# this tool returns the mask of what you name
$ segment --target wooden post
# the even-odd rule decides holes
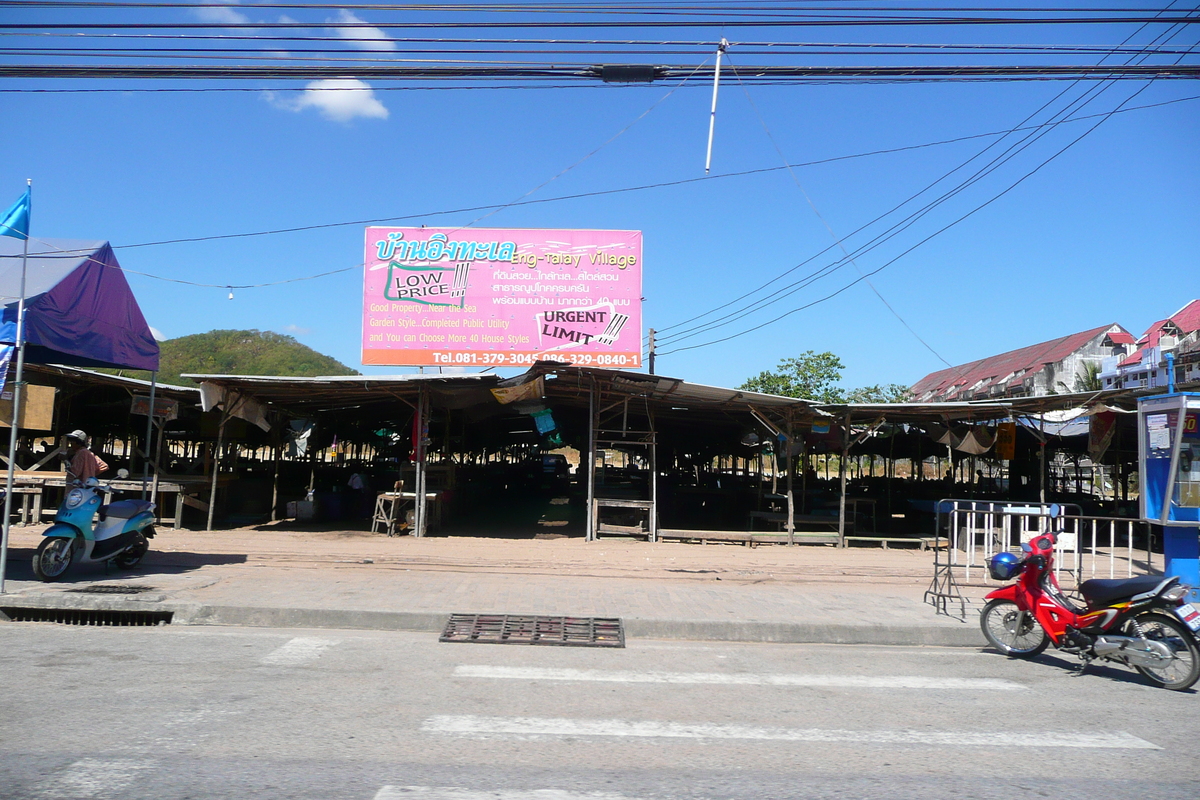
[[[277,507],[278,503],[278,493],[280,462],[282,458],[282,442],[277,442],[272,449],[274,460],[272,495],[271,520],[273,522],[278,521]],[[278,438],[278,431],[276,431],[276,438]]]
[[[223,442],[224,430],[230,415],[222,408],[218,429],[218,438],[212,461],[212,476],[206,530],[211,532],[213,528],[213,523],[217,490],[217,484],[220,465],[220,453]]]

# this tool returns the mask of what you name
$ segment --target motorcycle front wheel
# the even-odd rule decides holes
[[[74,555],[74,538],[51,537],[43,540],[35,554],[32,565],[35,576],[46,583],[59,579],[67,570],[70,566]]]
[[[981,616],[981,629],[989,644],[1007,656],[1015,658],[1031,658],[1041,653],[1049,644],[1049,637],[1030,612],[1021,615],[1016,604],[1009,600],[997,599],[988,603],[983,610]],[[1018,617],[1022,618],[1018,628]]]
[[[1127,635],[1137,635],[1138,631],[1148,640],[1162,643],[1172,650],[1175,657],[1159,666],[1134,665],[1136,670],[1157,686],[1169,690],[1180,691],[1188,689],[1200,679],[1200,650],[1193,635],[1182,623],[1163,614],[1149,613],[1130,621],[1126,629]]]
[[[144,535],[139,535],[136,543],[113,559],[114,564],[121,569],[131,569],[139,564],[148,551],[149,545],[147,540]]]

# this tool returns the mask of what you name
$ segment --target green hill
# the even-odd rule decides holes
[[[357,371],[300,343],[293,337],[268,331],[248,330],[216,330],[160,342],[160,367],[158,379],[161,383],[187,386],[196,385],[194,381],[179,376],[186,373],[287,376],[306,376],[359,375]],[[109,372],[149,380],[150,374],[127,370],[103,370]]]

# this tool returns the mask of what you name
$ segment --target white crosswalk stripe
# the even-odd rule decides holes
[[[762,740],[820,743],[855,743],[885,745],[905,744],[943,746],[1106,748],[1127,749],[1163,749],[1156,745],[1125,732],[1081,732],[953,731],[790,729],[735,725],[696,724],[608,719],[581,719],[443,715],[430,717],[422,723],[422,732],[470,736],[489,735],[525,735]]]
[[[307,637],[298,637],[292,639],[260,660],[261,664],[273,666],[295,666],[319,658],[326,649],[336,644],[336,641]]]
[[[120,797],[122,791],[134,781],[140,772],[154,766],[156,762],[145,760],[121,759],[102,759],[86,758],[73,763],[63,772],[43,782],[36,788],[33,796],[42,800],[97,800]]]
[[[495,679],[635,683],[730,685],[750,685],[823,688],[1018,691],[1026,688],[1018,683],[1002,679],[946,678],[923,676],[873,676],[798,674],[703,673],[684,673],[556,668],[539,668],[478,665],[460,665],[454,669],[454,677]]]
[[[475,790],[448,787],[394,786],[383,786],[375,796],[373,800],[639,800],[630,796],[610,793],[580,793],[551,789],[529,790]]]

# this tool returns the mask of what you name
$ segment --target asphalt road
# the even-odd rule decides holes
[[[1074,678],[1070,662],[1048,653],[1034,662],[1011,661],[985,650],[808,645],[757,645],[632,641],[625,650],[439,643],[427,634],[183,627],[100,628],[0,623],[0,796],[6,800],[276,798],[312,800],[638,800],[742,798],[994,798],[1034,797],[1175,798],[1200,796],[1200,696],[1152,689],[1131,671],[1098,666]]]

